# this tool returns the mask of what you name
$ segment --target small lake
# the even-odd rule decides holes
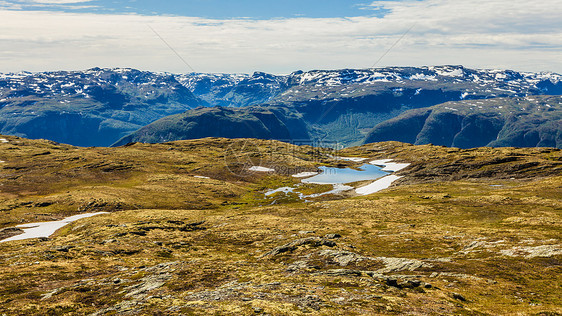
[[[358,168],[361,170],[357,170],[349,168],[343,168],[326,167],[324,166],[318,168],[322,170],[320,174],[313,177],[302,180],[303,183],[326,184],[342,184],[356,182],[358,181],[375,180],[388,175],[389,173],[381,170],[381,167],[370,164],[365,164]]]

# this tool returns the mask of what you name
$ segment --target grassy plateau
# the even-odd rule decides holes
[[[416,146],[394,142],[376,143],[338,151],[264,140],[212,138],[156,144],[132,144],[115,148],[82,148],[45,141],[0,136],[0,240],[21,233],[12,228],[19,224],[57,220],[80,213],[109,212],[69,224],[50,237],[0,243],[0,315],[435,315],[562,315],[562,151],[551,148],[492,148],[458,149],[430,145]],[[366,196],[358,196],[352,191],[302,200],[297,193],[308,195],[330,191],[332,186],[303,184],[291,174],[316,171],[319,166],[355,167],[374,159],[391,159],[411,165],[397,174],[403,176],[388,189]],[[289,186],[296,191],[265,196],[266,191]],[[252,166],[268,167],[276,172],[250,172]],[[364,157],[364,163],[342,160],[337,157]]]

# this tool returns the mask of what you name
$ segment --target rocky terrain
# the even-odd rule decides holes
[[[562,151],[554,148],[484,148],[462,149],[428,145],[416,146],[395,142],[375,143],[340,151],[261,140],[211,138],[149,145],[137,143],[115,148],[82,148],[51,142],[3,136],[0,141],[0,239],[17,234],[16,224],[62,219],[70,215],[104,211],[109,213],[77,221],[59,230],[52,237],[0,243],[0,314],[13,315],[305,315],[411,314],[416,315],[555,315],[561,313],[562,264],[561,219]],[[390,159],[411,164],[397,174],[403,177],[387,190],[361,197],[351,193],[324,195],[304,202],[298,195],[330,191],[331,186],[300,183],[292,174],[315,171],[319,166],[358,167],[361,161],[348,158]],[[296,191],[264,195],[272,189],[290,186]],[[252,166],[262,166],[267,172],[250,170]]]

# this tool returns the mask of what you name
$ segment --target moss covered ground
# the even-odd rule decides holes
[[[427,145],[418,147],[399,143],[382,143],[347,149],[340,153],[308,147],[297,147],[274,141],[208,139],[152,145],[138,144],[116,148],[83,148],[6,136],[7,142],[0,146],[0,191],[0,228],[13,227],[17,224],[58,219],[79,213],[105,211],[110,213],[82,220],[64,227],[49,238],[0,243],[0,315],[377,315],[381,314],[442,315],[554,315],[562,313],[562,188],[562,151],[553,149],[484,148],[465,150]],[[389,158],[412,164],[399,174],[405,176],[389,189],[367,196],[324,196],[305,203],[293,195],[264,197],[266,190],[299,184],[293,173],[316,170],[319,165],[356,167],[353,162],[337,160],[334,155],[363,157],[372,159]],[[327,191],[332,188],[307,185],[299,189],[307,194]],[[276,169],[273,173],[248,172],[250,165]]]

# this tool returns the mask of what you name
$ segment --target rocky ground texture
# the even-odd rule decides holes
[[[81,148],[8,136],[0,148],[0,204],[0,238],[6,238],[18,232],[8,228],[20,223],[52,220],[79,213],[102,211],[111,213],[73,222],[49,238],[0,243],[0,315],[347,315],[392,314],[431,315],[554,315],[562,313],[561,173],[562,157],[560,149],[484,148],[465,150],[426,145],[414,146],[390,142],[348,149],[338,155],[374,159],[390,158],[412,164],[399,173],[405,177],[389,189],[365,197],[326,195],[306,203],[283,191],[272,197],[264,197],[266,190],[298,184],[292,172],[311,171],[322,165],[357,167],[355,162],[336,160],[333,152],[306,147],[296,147],[273,141],[210,139],[153,145],[137,144],[116,148]],[[273,168],[276,172],[246,172],[248,164]],[[324,186],[306,186],[299,190],[330,191]]]

